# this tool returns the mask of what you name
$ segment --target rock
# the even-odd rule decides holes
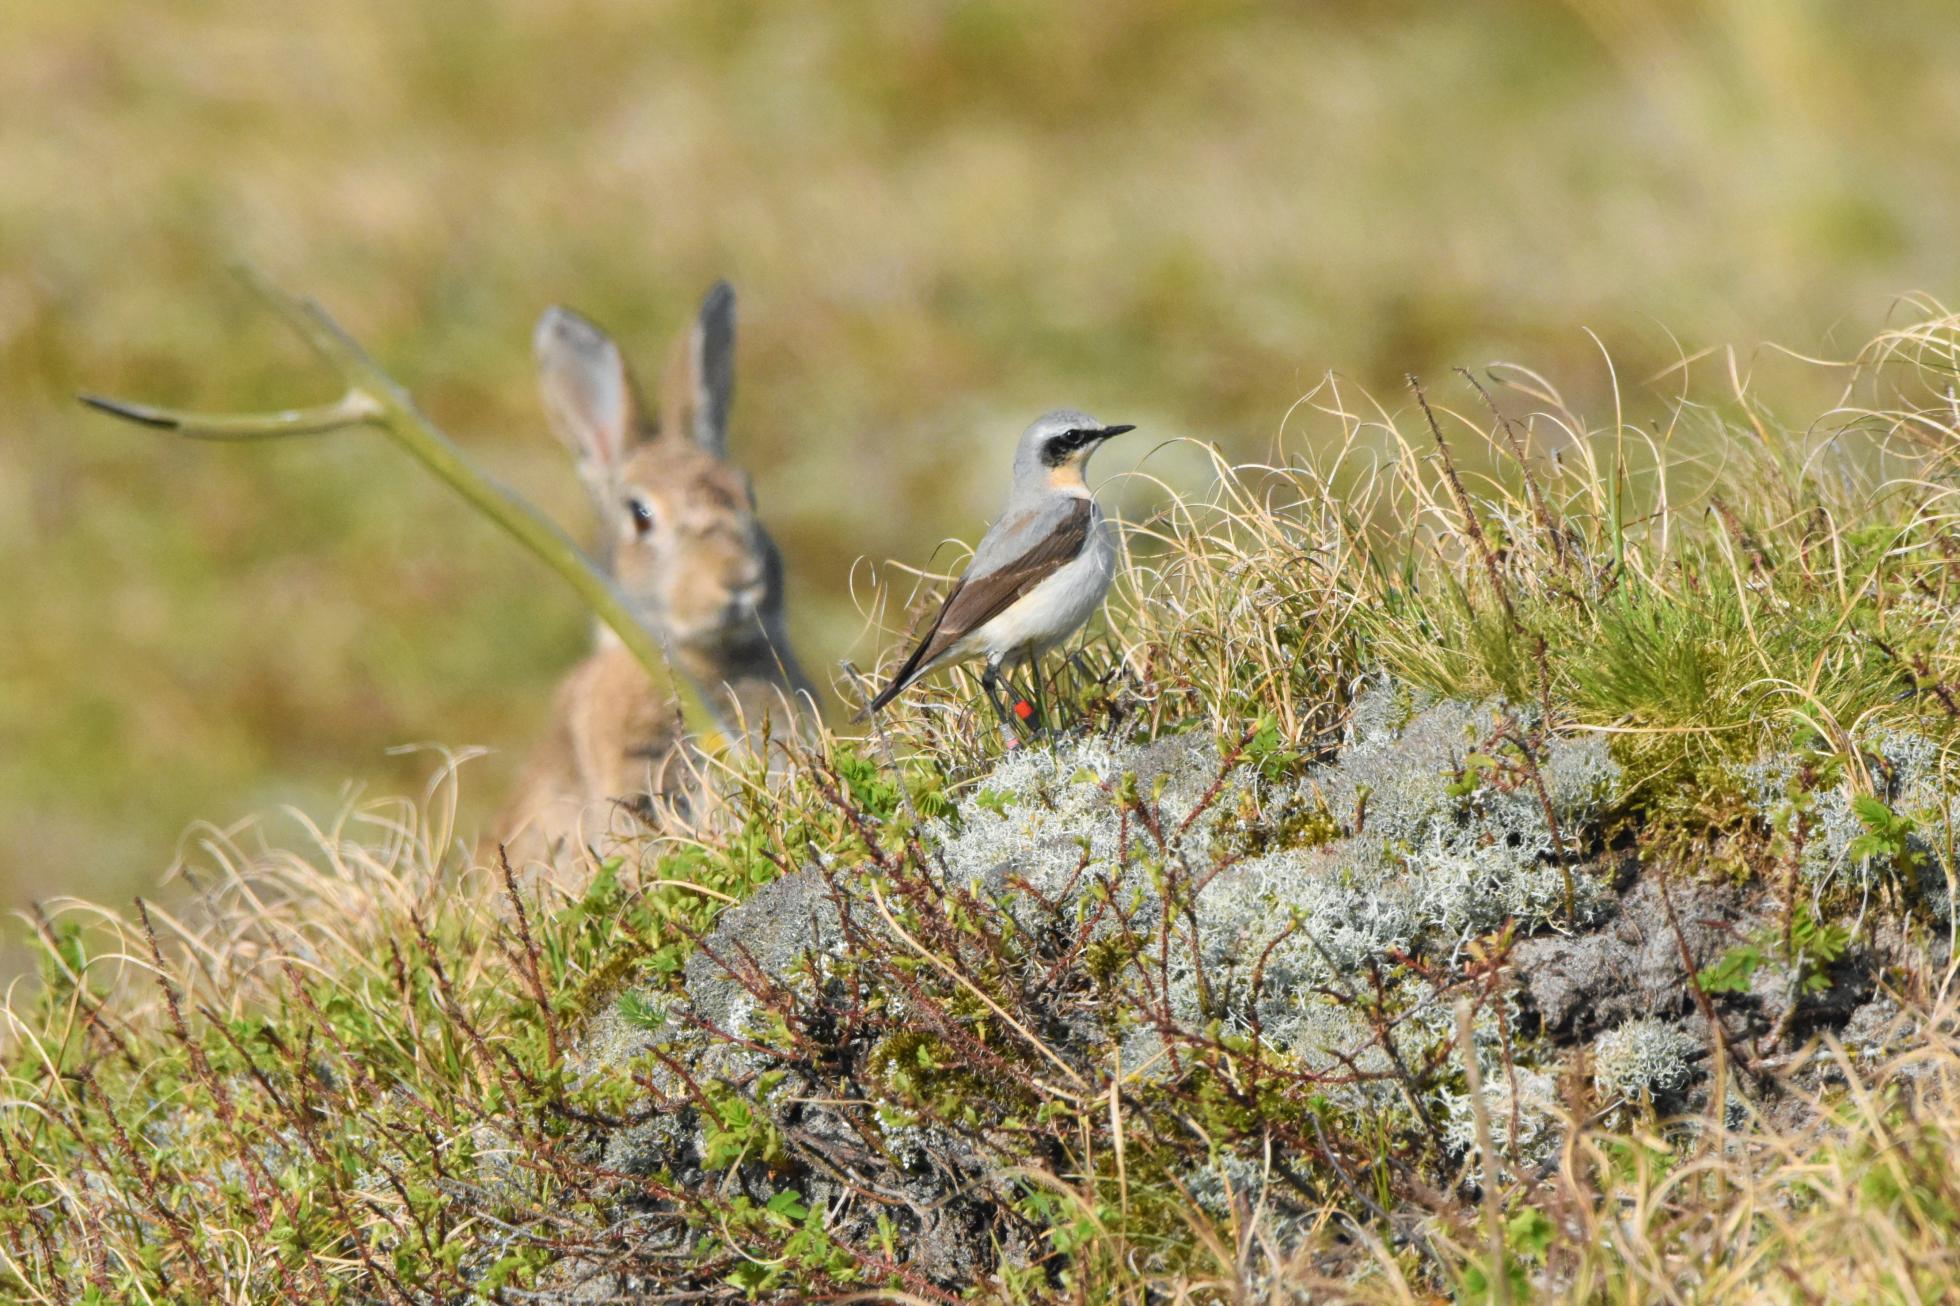
[[[807,959],[840,956],[844,948],[842,922],[826,882],[817,868],[809,867],[786,875],[757,890],[751,897],[721,914],[701,949],[688,958],[684,973],[687,992],[695,1017],[725,1032],[741,1036],[756,999],[750,983],[795,983]]]
[[[1563,1041],[1581,1041],[1622,1022],[1646,1016],[1669,1017],[1686,1014],[1695,1005],[1681,948],[1683,939],[1697,969],[1708,966],[1755,926],[1742,894],[1728,886],[1675,879],[1668,885],[1681,933],[1671,925],[1657,875],[1641,875],[1621,897],[1611,918],[1596,932],[1577,935],[1548,934],[1522,940],[1513,950],[1513,963],[1530,1010],[1536,1012],[1545,1032]]]

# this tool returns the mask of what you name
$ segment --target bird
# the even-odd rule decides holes
[[[1083,475],[1090,458],[1105,441],[1136,428],[1130,424],[1108,425],[1074,409],[1056,409],[1038,418],[1021,434],[1014,457],[1011,486],[1004,511],[989,529],[911,654],[866,709],[878,712],[919,679],[941,666],[982,655],[987,659],[981,683],[1003,725],[1009,720],[998,693],[1003,668],[1023,660],[1032,663],[1079,628],[1101,604],[1115,573],[1117,546],[1113,527],[1093,500]]]

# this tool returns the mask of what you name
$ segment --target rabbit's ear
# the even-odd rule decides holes
[[[617,345],[602,329],[573,311],[554,305],[541,317],[533,338],[544,408],[553,431],[576,455],[581,473],[589,480],[616,472],[639,433],[639,408],[633,382]]]
[[[693,327],[676,348],[663,389],[662,434],[691,440],[715,457],[727,457],[728,422],[734,387],[735,293],[728,283],[720,280],[706,294]]]

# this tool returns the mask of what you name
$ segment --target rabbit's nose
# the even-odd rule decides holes
[[[764,579],[758,578],[737,587],[734,592],[734,602],[742,608],[751,611],[759,609],[766,596],[767,587]]]

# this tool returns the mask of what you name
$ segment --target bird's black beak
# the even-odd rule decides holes
[[[1102,427],[1098,434],[1098,438],[1103,441],[1113,437],[1136,429],[1135,424],[1120,424]]]

